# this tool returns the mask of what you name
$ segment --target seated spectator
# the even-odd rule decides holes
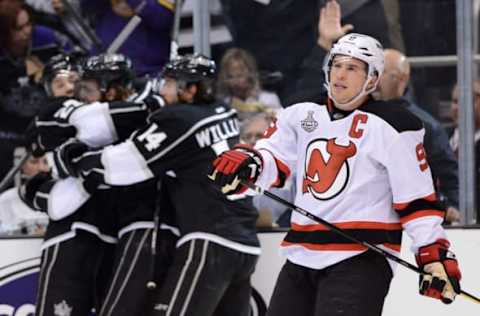
[[[290,210],[288,210],[281,204],[263,195],[258,195],[253,198],[254,207],[255,206],[259,212],[259,217],[257,221],[257,227],[270,227],[275,226],[288,227],[290,222]],[[264,113],[259,113],[246,120],[245,120],[241,126],[241,132],[240,141],[253,147],[259,139],[263,137],[265,131],[272,121],[271,117]],[[278,189],[271,189],[272,192],[281,197],[289,201],[293,201],[295,196],[295,192],[294,188],[289,181],[284,188]]]
[[[170,48],[170,34],[173,23],[173,13],[174,5],[172,0],[124,0],[110,1],[88,0],[80,0],[82,12],[86,12],[93,20],[93,24],[97,35],[102,42],[105,48],[109,47],[128,22],[136,13],[142,18],[141,22],[126,41],[119,49],[118,52],[130,58],[136,71],[137,76],[142,76],[147,74],[155,75],[161,71],[165,63],[169,60]],[[92,52],[95,56],[103,51],[95,47]],[[146,5],[142,7],[142,2]]]
[[[16,234],[41,235],[43,234],[48,223],[48,216],[44,213],[36,211],[27,206],[20,198],[17,186],[6,191],[0,194],[0,234],[5,234],[9,235]],[[31,156],[22,166],[19,174],[18,185],[25,180],[35,175],[40,172],[47,172],[50,170],[46,156],[36,158]],[[22,148],[17,148],[15,156],[23,156],[25,150]]]
[[[2,4],[0,15],[0,147],[0,178],[3,178],[12,164],[14,148],[23,144],[23,134],[32,119],[37,112],[45,97],[43,89],[40,83],[44,63],[52,56],[58,52],[59,48],[55,40],[54,32],[48,28],[36,26],[32,23],[30,11],[26,5],[19,1],[8,1]]]
[[[252,55],[243,49],[235,48],[231,48],[223,55],[220,65],[220,71],[218,77],[218,88],[217,90],[219,97],[238,111],[240,120],[242,120],[256,113],[265,112],[272,114],[282,108],[279,98],[275,93],[262,90],[259,79],[259,75],[256,63]]]
[[[409,100],[406,94],[410,79],[410,66],[406,56],[397,50],[391,49],[385,49],[385,67],[384,72],[377,87],[376,98],[387,101],[394,106],[401,106],[405,107],[422,121],[425,127],[424,146],[427,153],[427,159],[431,169],[432,175],[440,201],[443,201],[447,212],[445,219],[447,223],[458,222],[460,218],[460,214],[458,211],[458,165],[454,154],[449,146],[447,133],[439,122],[427,112],[413,102]]]

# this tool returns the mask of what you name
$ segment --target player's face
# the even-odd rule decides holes
[[[164,98],[168,106],[176,103],[178,103],[178,91],[177,82],[175,79],[166,77],[162,79],[162,81],[161,86],[159,90],[159,94]]]
[[[333,60],[330,73],[330,87],[332,95],[339,104],[347,103],[356,97],[361,92],[367,78],[367,67],[365,63],[357,59],[348,56],[340,55],[336,55]],[[350,110],[354,109],[360,105],[357,101],[356,104],[351,105],[346,108],[338,107],[344,110]]]
[[[48,172],[50,169],[47,159],[44,155],[43,157],[35,158],[36,157],[31,157],[23,164],[22,168],[22,172],[25,176],[30,177],[34,177],[37,173],[42,172]]]
[[[75,93],[76,97],[80,100],[88,103],[92,103],[97,101],[101,101],[102,95],[99,84],[96,80],[92,80],[88,79],[90,80],[81,80],[76,84],[75,89]]]
[[[79,79],[78,73],[70,71],[62,72],[56,75],[51,84],[52,95],[55,97],[73,97],[75,92],[75,86]]]

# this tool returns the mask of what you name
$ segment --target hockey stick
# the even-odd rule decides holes
[[[150,280],[146,284],[147,289],[152,290],[157,289],[157,284],[155,278],[155,267],[157,252],[157,244],[158,232],[160,228],[160,215],[161,209],[160,205],[161,201],[161,196],[160,192],[162,187],[162,180],[158,179],[156,183],[156,189],[157,195],[155,200],[154,221],[154,226],[152,232],[152,238],[150,246],[151,248],[151,254],[149,272],[150,276]]]
[[[259,194],[262,194],[297,212],[310,219],[325,226],[334,232],[355,243],[362,245],[367,248],[411,270],[420,274],[425,274],[425,272],[418,267],[386,251],[373,244],[365,241],[361,241],[344,230],[325,220],[311,213],[304,209],[299,207],[272,193],[259,187],[252,183],[241,181],[241,184],[251,189]],[[476,303],[480,304],[480,298],[477,297],[461,289],[460,294]]]
[[[139,24],[141,23],[142,19],[138,14],[142,11],[146,4],[146,1],[144,0],[134,10],[135,14],[123,28],[114,40],[109,46],[106,51],[106,53],[111,54],[116,53],[119,49],[126,41],[130,36]]]
[[[72,6],[68,0],[63,0],[61,1],[64,6],[66,10],[73,18],[83,31],[84,33],[90,40],[98,49],[101,49],[103,45],[102,44],[101,40],[96,35],[94,30],[87,24],[77,11]]]
[[[179,45],[178,40],[180,25],[181,11],[183,4],[183,0],[176,0],[175,3],[174,19],[171,34],[170,60],[171,60],[175,59],[178,55],[178,51]]]
[[[18,164],[17,164],[10,169],[10,170],[4,178],[0,183],[0,193],[2,192],[6,189],[22,166],[29,158],[32,154],[30,152],[26,152],[19,160]]]

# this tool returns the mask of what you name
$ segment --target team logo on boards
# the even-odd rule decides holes
[[[17,262],[3,266],[0,266],[0,316],[32,316],[35,312],[35,301],[40,260],[39,256],[31,259],[20,260]]]
[[[313,118],[314,111],[308,111],[307,116],[304,120],[301,121],[301,126],[305,131],[310,133],[311,132],[315,130],[318,126],[318,122]]]
[[[61,300],[63,301],[57,304],[54,304],[54,315],[57,316],[70,316],[72,312],[73,308],[74,307],[69,306],[65,300]]]
[[[311,193],[316,199],[323,200],[327,200],[333,198],[343,191],[349,179],[349,172],[348,158],[353,157],[357,151],[355,144],[349,140],[343,140],[335,139],[317,139],[311,142],[307,148],[305,163],[305,173],[303,181],[303,193]]]

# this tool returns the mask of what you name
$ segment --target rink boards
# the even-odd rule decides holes
[[[41,239],[37,238],[0,238],[0,316],[33,316],[36,284],[38,276]],[[417,294],[418,278],[416,274],[399,265],[396,272],[384,309],[383,316],[425,315],[448,316],[455,315],[468,316],[480,315],[480,305],[460,297],[452,304],[448,306],[434,300],[422,297]],[[284,261],[278,254],[278,246],[285,232],[265,232],[259,234],[262,245],[262,254],[260,258],[252,281],[255,291],[252,301],[253,315],[264,315],[265,307],[268,303],[273,289],[276,277]],[[462,288],[469,293],[480,296],[480,229],[463,229],[456,228],[446,230],[453,245],[453,249],[459,259],[461,269],[463,275]],[[410,239],[404,236],[402,251],[402,257],[410,262],[414,263],[413,255],[409,251]]]

